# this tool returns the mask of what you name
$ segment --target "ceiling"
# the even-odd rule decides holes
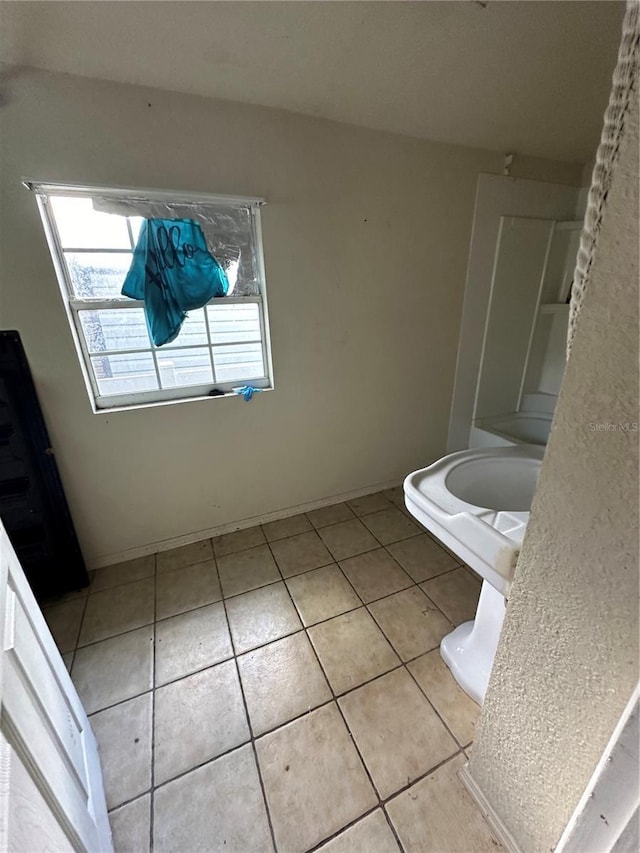
[[[579,162],[589,161],[595,152],[615,61],[624,7],[623,2],[509,0],[505,2],[405,2],[398,0],[383,2],[239,2],[115,2],[0,2],[0,57],[4,62],[275,107],[368,127],[447,142]]]

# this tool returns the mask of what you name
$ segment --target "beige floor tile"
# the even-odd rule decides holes
[[[147,794],[115,810],[108,815],[112,832],[114,849],[115,853],[149,853],[150,847],[150,817],[151,795]]]
[[[283,724],[331,699],[331,693],[305,632],[300,632],[238,657],[238,664],[252,729],[256,736]]]
[[[93,571],[88,572],[89,580],[89,585],[57,595],[53,595],[42,597],[38,597],[38,603],[43,611],[47,609],[67,602],[73,600],[86,597],[89,591],[93,576],[96,573]]]
[[[60,652],[73,651],[76,646],[87,598],[81,597],[48,607],[43,612],[46,622]]]
[[[385,635],[404,662],[438,647],[442,638],[453,629],[447,619],[436,609],[431,601],[418,588],[413,587],[371,604],[369,608]]]
[[[382,810],[378,809],[343,832],[326,844],[318,848],[318,853],[400,853],[400,849],[390,828]]]
[[[466,851],[499,853],[503,847],[492,834],[488,826],[456,774],[465,761],[462,756],[456,756],[433,773],[393,799],[385,807],[407,853],[423,853],[427,851],[445,851],[453,853],[461,853]]]
[[[481,583],[462,567],[426,582],[420,586],[434,602],[456,626],[466,621],[474,619],[481,587]]]
[[[151,786],[152,728],[152,696],[150,692],[97,713],[90,718],[90,724],[97,739],[108,810],[114,808],[138,796],[148,790]]]
[[[359,517],[382,510],[388,509],[390,505],[384,493],[381,492],[367,495],[348,501],[348,505],[353,512]]]
[[[409,670],[460,744],[464,746],[470,743],[474,738],[476,722],[481,709],[458,685],[441,657],[439,648],[429,653],[408,664]]]
[[[336,705],[331,703],[259,739],[256,743],[256,748],[278,849],[287,853],[302,853],[327,838],[376,804],[376,797]]]
[[[421,582],[453,569],[461,563],[443,549],[427,534],[422,534],[402,541],[390,544],[387,549],[413,579],[417,582]]]
[[[214,853],[269,853],[273,850],[265,806],[252,747],[246,745],[157,789],[154,795],[154,853],[194,853],[199,850]]]
[[[360,553],[378,548],[378,542],[357,518],[352,520],[336,524],[323,528],[318,531],[325,544],[336,560],[343,560]]]
[[[156,619],[163,619],[201,606],[219,601],[222,597],[218,576],[214,560],[208,560],[174,571],[158,575],[156,582],[157,589],[156,614]]]
[[[331,555],[315,531],[312,531],[273,543],[271,547],[283,577],[287,578],[328,564],[333,562]]]
[[[74,656],[74,652],[68,652],[62,654],[63,661],[68,671],[70,674]]]
[[[155,678],[157,686],[179,678],[232,657],[233,651],[223,605],[219,602],[158,622],[156,628],[156,671]]]
[[[401,508],[405,508],[405,497],[403,487],[401,485],[385,490],[383,493],[388,500],[395,505]]]
[[[373,681],[340,699],[339,703],[351,732],[381,797],[386,798],[444,760],[458,750],[458,746],[406,670],[399,669]]]
[[[396,504],[397,508],[411,521],[419,528],[421,532],[427,533],[428,535],[432,535],[426,526],[423,525],[410,511],[406,506],[401,506],[398,504]]]
[[[148,578],[143,580],[107,589],[89,596],[78,644],[82,646],[141,627],[154,621],[154,600],[155,582],[154,578]]]
[[[218,558],[218,568],[224,596],[227,597],[243,593],[280,580],[281,577],[268,545],[259,546]]]
[[[303,514],[289,517],[270,522],[262,525],[263,531],[268,542],[272,542],[313,530],[313,528],[307,517]]]
[[[354,515],[346,503],[338,503],[307,512],[307,516],[315,528],[319,528],[340,522],[353,519]]]
[[[90,588],[90,592],[95,592],[115,586],[143,579],[155,575],[156,554],[150,554],[139,558],[102,568],[96,570]]]
[[[229,661],[156,689],[154,738],[155,752],[155,783],[159,784],[249,740],[249,731],[235,661]]]
[[[359,607],[361,602],[339,568],[334,564],[288,579],[287,584],[305,627]]]
[[[167,571],[172,571],[211,559],[213,556],[211,541],[208,539],[204,539],[170,550],[157,553],[157,569],[159,573]]]
[[[382,547],[340,562],[340,566],[362,600],[367,603],[413,585],[413,581],[386,551]]]
[[[362,521],[381,544],[385,545],[420,534],[420,529],[402,512],[398,508],[391,506],[386,509],[363,517]]]
[[[146,627],[79,649],[76,653],[73,663],[71,675],[86,712],[90,714],[115,703],[123,701],[152,688],[153,649],[153,628]]]
[[[473,579],[482,585],[482,578],[469,566],[463,563],[463,566],[467,572],[471,577]]]
[[[227,612],[236,654],[241,653],[273,641],[301,629],[302,625],[283,582],[279,582],[234,597],[226,601]]]
[[[398,666],[401,662],[365,608],[361,608],[334,618],[309,629],[309,634],[335,694],[340,694]]]
[[[266,540],[261,527],[259,526],[254,526],[215,537],[212,541],[214,552],[216,557],[220,557],[235,553],[264,544]]]

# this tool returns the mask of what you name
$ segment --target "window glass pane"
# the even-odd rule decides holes
[[[217,347],[213,349],[214,362],[217,380],[221,382],[231,382],[262,378],[265,374],[261,344],[241,344],[236,346]]]
[[[195,385],[212,384],[213,379],[208,348],[195,348],[197,349],[158,350],[157,355],[159,369],[163,388],[180,387]]]
[[[94,310],[82,310],[78,312],[88,349],[92,353],[114,350],[149,349],[150,343],[143,308],[131,308],[133,309]]]
[[[101,396],[116,395],[154,390],[158,389],[157,378],[151,354],[147,352],[104,356],[92,356],[91,361],[99,392]]]
[[[64,248],[121,249],[131,249],[131,244],[126,223],[126,217],[94,211],[92,199],[84,197],[59,197],[51,196],[50,200],[62,246]]]
[[[140,228],[144,220],[143,217],[135,216],[133,217],[128,217],[131,228],[134,247],[137,242],[139,235]]]
[[[164,352],[173,347],[200,345],[207,345],[208,343],[204,314],[203,310],[190,311],[184,322],[178,335],[172,342],[161,347],[159,351]]]
[[[259,306],[255,303],[243,303],[245,304],[215,305],[209,305],[207,308],[212,344],[261,340]]]
[[[225,270],[229,283],[228,295],[241,296],[252,296],[260,294],[258,265],[253,216],[249,207],[211,204],[193,205],[169,204],[164,207],[172,217],[194,219],[199,223],[206,239],[209,250]],[[155,209],[152,215],[158,215]]]
[[[77,297],[105,299],[122,298],[121,290],[132,261],[132,255],[129,251],[121,253],[65,253],[74,293]]]
[[[259,278],[254,235],[253,220],[250,207],[207,206],[207,216],[211,218],[212,224],[202,223],[203,230],[212,253],[223,267],[229,280],[229,288],[228,295],[246,296],[259,294]]]

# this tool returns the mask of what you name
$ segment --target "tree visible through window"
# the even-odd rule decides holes
[[[142,197],[134,191],[74,188],[69,186],[29,184],[37,194],[41,214],[94,410],[205,396],[215,389],[225,394],[242,384],[266,389],[272,385],[260,226],[260,200],[200,196],[188,198],[152,192]],[[204,308],[190,312],[177,337],[169,344],[155,348],[148,332],[142,303],[120,295],[144,217],[197,220],[207,241],[207,248],[224,269],[230,286],[226,296],[212,299]]]

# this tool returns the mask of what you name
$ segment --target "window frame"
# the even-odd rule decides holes
[[[274,386],[260,210],[265,201],[261,198],[191,193],[123,187],[84,186],[69,184],[45,183],[24,179],[23,184],[35,193],[40,214],[85,385],[93,412],[98,414],[198,400],[210,400],[236,396],[232,389],[245,383],[264,390],[272,390]],[[75,249],[63,249],[55,218],[49,202],[50,196],[91,198],[95,196],[134,201],[190,205],[215,205],[246,206],[251,211],[260,294],[253,296],[226,296],[212,298],[203,309],[208,342],[201,344],[172,343],[157,348],[149,337],[149,348],[130,350],[113,350],[97,353],[89,353],[80,319],[80,310],[128,310],[143,307],[145,302],[124,297],[117,299],[82,298],[75,295],[65,253]],[[90,359],[102,355],[136,353],[151,353],[159,386],[162,386],[157,354],[190,348],[197,349],[206,348],[210,359],[213,379],[212,383],[108,395],[100,394]],[[217,344],[212,343],[207,309],[208,305],[229,305],[243,303],[257,304],[260,324],[260,341],[233,341]],[[242,343],[260,343],[265,373],[263,377],[248,380],[216,381],[213,350]],[[83,249],[86,253],[109,253],[109,249]],[[223,393],[210,397],[210,391],[215,388]]]

